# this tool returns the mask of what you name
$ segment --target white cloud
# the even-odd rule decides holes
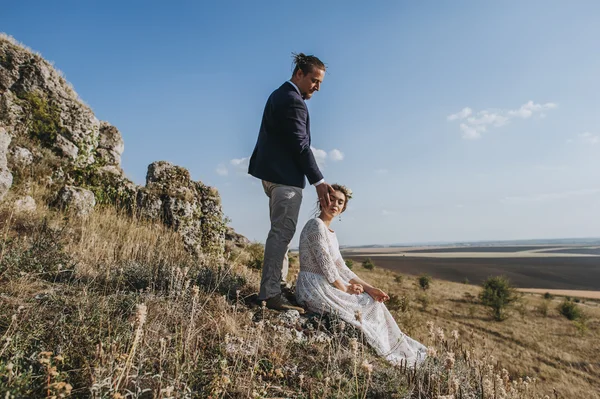
[[[344,159],[344,155],[341,151],[337,149],[334,149],[329,152],[329,158],[333,161],[340,161]]]
[[[315,158],[316,162],[320,169],[323,169],[325,165],[325,162],[327,158],[327,152],[325,151],[311,146],[311,149]]]
[[[481,136],[480,132],[484,132],[486,130],[485,126],[470,126],[466,124],[462,123],[461,122],[460,127],[460,128],[462,132],[462,137],[465,139],[477,139],[481,137]]]
[[[233,159],[230,162],[231,165],[239,167],[247,167],[249,163],[249,157],[243,157],[245,158]]]
[[[553,109],[557,107],[556,103],[536,104],[531,100],[524,104],[517,110],[513,110],[509,111],[509,116],[515,116],[520,117],[526,119],[532,116],[534,113],[549,109]]]
[[[471,125],[476,126],[484,127],[487,125],[491,125],[495,127],[500,127],[507,123],[509,118],[501,115],[499,113],[487,111],[484,110],[479,112],[476,117],[469,117],[466,122]]]
[[[461,119],[463,119],[471,115],[472,113],[472,109],[468,107],[466,107],[462,109],[462,110],[455,114],[450,115],[446,118],[450,121]]]
[[[226,168],[224,164],[219,164],[217,168],[216,169],[216,173],[221,176],[227,176],[228,174],[228,169]]]
[[[249,157],[243,157],[245,158],[230,159],[229,164],[234,173],[238,175],[244,175],[248,176]],[[226,165],[221,163],[218,166],[216,170],[219,175],[225,176],[229,175],[229,170]]]
[[[476,139],[480,138],[482,133],[486,132],[492,127],[496,128],[506,125],[511,119],[518,118],[527,119],[536,114],[541,118],[547,117],[545,111],[557,108],[557,104],[553,103],[537,104],[532,101],[528,101],[518,109],[514,110],[483,110],[473,114],[472,108],[466,107],[457,113],[449,115],[446,120],[450,121],[460,120],[460,128],[463,139]]]
[[[600,193],[600,188],[595,188],[591,189],[586,189],[576,190],[554,193],[549,193],[535,194],[527,196],[518,196],[506,197],[501,200],[501,202],[509,204],[528,203],[545,201],[558,200],[572,197],[576,197],[590,195]]]
[[[585,132],[578,135],[579,140],[585,143],[591,144],[594,145],[600,143],[600,136],[596,134],[593,134],[589,132]]]

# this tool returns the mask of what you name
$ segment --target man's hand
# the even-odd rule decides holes
[[[364,292],[363,286],[360,284],[354,284],[352,283],[347,286],[346,292],[350,294],[360,295],[361,294]]]
[[[389,300],[389,296],[383,291],[377,288],[374,288],[374,287],[367,291],[367,292],[372,298],[379,302],[384,302],[388,300]]]
[[[322,208],[329,208],[330,204],[330,200],[329,196],[330,192],[331,194],[335,193],[335,191],[331,185],[326,182],[324,182],[316,186],[317,195]]]

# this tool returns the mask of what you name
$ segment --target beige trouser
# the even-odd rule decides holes
[[[297,187],[283,185],[262,181],[265,194],[269,197],[269,204],[271,227],[266,241],[259,296],[259,300],[266,300],[281,293],[281,284],[285,284],[288,272],[288,255],[289,245],[295,233],[302,199],[302,189]]]

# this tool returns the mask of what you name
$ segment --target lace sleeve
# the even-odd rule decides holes
[[[338,257],[335,262],[338,268],[339,273],[342,278],[343,279],[349,282],[350,281],[355,278],[357,278],[357,275],[349,269],[345,263],[345,262],[342,257]]]
[[[307,235],[308,246],[316,266],[320,268],[327,280],[330,284],[339,279],[340,279],[337,266],[334,261],[331,255],[326,234],[325,227],[317,222],[314,227]]]

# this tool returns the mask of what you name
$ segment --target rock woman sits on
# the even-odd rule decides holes
[[[314,312],[335,314],[345,321],[362,330],[367,341],[378,353],[392,363],[398,365],[402,363],[413,367],[424,361],[427,348],[401,331],[384,303],[389,297],[386,293],[362,280],[347,267],[340,253],[338,241],[335,232],[329,228],[333,218],[343,213],[352,194],[350,190],[344,186],[334,184],[335,193],[330,195],[330,208],[324,209],[319,205],[321,215],[308,221],[302,231],[300,238],[300,269],[296,286],[296,296],[299,303]]]

